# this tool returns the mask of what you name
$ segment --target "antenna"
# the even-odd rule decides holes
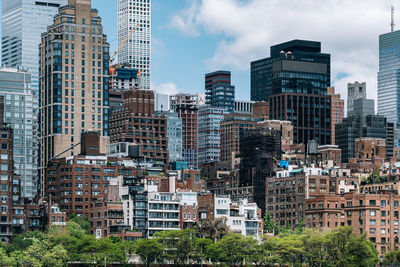
[[[395,31],[394,30],[394,25],[395,27],[394,20],[394,7],[392,4],[391,9],[391,32]]]

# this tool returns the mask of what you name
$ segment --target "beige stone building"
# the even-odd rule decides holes
[[[109,46],[106,35],[104,35],[100,17],[97,10],[91,8],[91,0],[69,0],[69,5],[60,8],[59,13],[55,16],[53,25],[49,26],[46,32],[42,34],[40,48],[40,124],[41,138],[40,157],[41,179],[41,195],[45,196],[45,170],[50,160],[68,149],[68,151],[59,156],[65,157],[76,154],[81,150],[79,145],[69,150],[72,146],[79,143],[81,133],[90,129],[100,133],[101,137],[101,150],[105,152],[105,145],[108,141],[108,98]]]

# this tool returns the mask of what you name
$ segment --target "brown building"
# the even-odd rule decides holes
[[[124,109],[114,111],[110,121],[110,133],[111,143],[124,142],[128,142],[136,144],[138,147],[138,157],[144,157],[147,162],[162,162],[168,165],[169,161],[169,156],[167,130],[167,116],[161,113],[156,115],[154,112],[154,92],[149,90],[129,90],[124,92]]]
[[[65,231],[66,223],[67,219],[66,212],[61,212],[57,203],[55,203],[49,204],[52,202],[50,197],[47,208],[48,210],[47,216],[48,220],[48,226],[58,226],[64,228]]]
[[[190,190],[194,192],[199,192],[205,189],[205,181],[201,179],[200,174],[200,170],[197,170],[187,169],[185,170],[181,170],[180,177],[178,177],[177,182],[176,188],[178,188],[184,190]]]
[[[400,216],[399,211],[400,195],[387,191],[376,194],[361,194],[351,193],[340,196],[336,195],[328,195],[318,196],[313,199],[308,199],[306,203],[306,226],[313,228],[333,228],[342,225],[350,225],[356,233],[361,234],[366,233],[368,238],[375,244],[381,259],[386,252],[399,249],[399,226]]]
[[[306,200],[320,195],[329,194],[334,194],[350,192],[358,189],[358,178],[350,177],[350,172],[342,172],[329,173],[319,168],[293,168],[289,166],[289,169],[285,169],[276,172],[276,176],[268,178],[266,191],[267,193],[266,210],[272,217],[276,221],[282,226],[289,225],[292,227],[296,226],[304,222]]]
[[[269,106],[269,102],[261,101],[259,102],[257,102],[253,103],[253,115],[256,116],[261,116],[266,119],[269,119],[269,114],[270,110]]]
[[[104,146],[109,142],[108,115],[108,93],[109,45],[96,9],[91,9],[91,0],[69,0],[67,5],[59,8],[58,14],[54,17],[53,24],[47,27],[47,32],[42,34],[40,48],[40,89],[40,143],[41,193],[42,197],[46,195],[45,176],[47,165],[51,159],[79,142],[81,132],[91,129],[100,133],[102,137],[102,152],[106,151]],[[81,146],[77,145],[69,151],[68,155],[78,154]]]
[[[322,146],[318,146],[318,153],[321,154],[321,157],[324,164],[324,166],[331,167],[338,165],[338,166],[341,165],[341,149],[336,145],[324,145]],[[331,165],[330,163],[331,161]]]
[[[286,147],[290,147],[293,143],[293,132],[294,128],[290,121],[269,120],[265,120],[257,124],[261,127],[271,128],[275,130],[281,131],[281,148],[283,151]]]
[[[358,161],[365,162],[370,161],[373,159],[381,159],[383,164],[383,162],[386,156],[386,141],[385,139],[377,138],[361,137],[363,138],[356,138],[355,141],[355,157]]]
[[[239,154],[240,148],[240,131],[244,129],[253,129],[256,127],[257,123],[264,120],[264,118],[260,116],[255,116],[243,114],[229,114],[224,116],[224,120],[220,124],[220,150],[221,162],[225,162],[230,165],[232,165],[232,161],[234,160],[235,156]]]
[[[90,217],[92,229],[92,231],[96,236],[97,238],[110,236],[116,233],[120,233],[122,229],[121,230],[118,228],[131,228],[124,225],[124,219],[123,206],[122,202],[99,201],[95,203],[91,203]]]
[[[335,124],[341,123],[344,117],[344,100],[340,98],[340,94],[335,94],[335,88],[333,87],[329,87],[328,89],[327,87],[327,92],[331,97],[331,137],[332,139],[331,144],[335,144]]]
[[[195,169],[199,169],[198,162],[198,108],[199,100],[197,95],[183,94],[176,95],[170,96],[170,110],[175,111],[182,120],[182,142],[183,160],[188,162],[189,168]]]
[[[85,215],[89,216],[90,212],[90,205],[105,197],[109,180],[120,175],[124,175],[131,176],[136,174],[134,167],[125,167],[123,163],[125,159],[108,157],[103,154],[97,152],[91,140],[82,144],[82,151],[80,155],[57,159],[53,160],[47,170],[47,190],[48,196],[51,196],[53,201],[58,204],[61,210],[66,212],[68,217],[73,213],[79,215]],[[84,134],[89,136],[82,138],[87,141],[89,137],[99,140],[100,136],[89,132]],[[87,152],[91,151],[92,153],[84,155],[83,151]]]
[[[4,124],[0,120],[0,196],[1,200],[0,211],[0,241],[7,243],[11,242],[13,234],[22,232],[23,230],[24,221],[23,217],[24,213],[23,207],[19,208],[17,204],[21,203],[20,192],[20,177],[14,174],[13,142],[13,130],[8,126]],[[4,112],[0,110],[0,114]]]
[[[390,191],[396,193],[400,195],[400,184],[398,181],[394,181],[392,182],[372,183],[368,183],[362,182],[360,185],[360,193],[371,194],[377,194],[382,191]]]

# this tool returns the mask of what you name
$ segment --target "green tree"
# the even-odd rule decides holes
[[[208,238],[215,241],[213,242],[215,242],[223,237],[228,234],[230,230],[228,225],[226,223],[227,218],[223,217],[221,218],[217,218],[213,220],[209,219],[204,220],[202,221],[200,226],[196,229],[198,234],[202,237],[204,238]]]
[[[79,217],[75,214],[71,214],[70,219],[70,220],[68,221],[77,223],[87,234],[89,234],[91,230],[91,226],[89,218],[86,215],[84,216]]]
[[[246,259],[245,248],[243,247],[245,243],[243,239],[245,238],[240,234],[234,233],[230,233],[224,237],[217,242],[216,244],[220,251],[224,251],[226,255],[226,257],[221,257],[219,260],[226,263],[233,264],[240,264],[244,263],[245,259]]]
[[[196,232],[192,229],[183,229],[185,230],[164,231],[156,233],[156,240],[162,244],[165,249],[164,254],[165,258],[177,264],[183,264],[188,261],[193,259],[194,255],[195,240],[197,239],[195,234]]]
[[[282,262],[282,260],[279,255],[278,252],[278,242],[279,237],[273,236],[275,237],[265,236],[264,236],[262,244],[260,245],[260,249],[263,253],[259,256],[262,261],[263,264],[268,265],[274,265],[275,263]]]
[[[156,261],[160,261],[162,258],[163,251],[164,249],[162,245],[157,240],[153,239],[139,239],[139,240],[135,242],[135,253],[139,255],[142,261],[142,262],[146,264],[146,266],[150,266],[150,264]]]
[[[276,251],[278,254],[282,264],[289,264],[293,266],[301,265],[303,263],[304,249],[302,240],[301,235],[288,233],[290,234],[284,234],[280,235],[275,244],[276,246]]]
[[[281,230],[277,223],[272,219],[272,215],[270,213],[266,213],[263,224],[264,232],[266,233],[279,234],[280,230]]]
[[[61,244],[51,247],[49,240],[43,240],[41,241],[35,241],[25,252],[24,250],[22,261],[27,264],[32,266],[45,267],[57,266],[56,267],[66,266],[67,260],[67,251],[63,248]]]
[[[384,265],[388,265],[392,266],[395,265],[399,265],[400,263],[400,251],[390,251],[384,255],[383,262]]]
[[[304,233],[302,237],[304,248],[304,255],[308,264],[311,266],[328,266],[329,264],[328,260],[329,256],[327,248],[327,241],[325,238],[325,234],[321,231],[313,229],[307,229]]]
[[[207,249],[213,242],[211,239],[205,238],[196,238],[194,242],[194,251],[192,257],[193,261],[199,263],[200,263],[204,260],[208,260]]]
[[[366,239],[366,234],[358,236],[354,233],[351,227],[348,226],[344,227],[340,227],[331,231],[327,233],[325,237],[329,256],[328,261],[337,266],[372,266],[378,262],[377,252],[375,248],[373,243]]]
[[[21,251],[25,250],[30,246],[32,245],[35,240],[40,241],[41,241],[47,238],[46,234],[42,232],[38,231],[29,231],[31,232],[22,233],[15,236],[12,243],[6,246],[6,250],[9,254],[10,253],[17,250],[21,250]]]

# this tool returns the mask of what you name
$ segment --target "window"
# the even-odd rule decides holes
[[[227,215],[228,214],[228,210],[222,209],[217,209],[217,214],[220,215]]]
[[[376,225],[376,220],[374,219],[370,219],[369,222],[370,225]]]
[[[370,216],[376,216],[376,211],[374,210],[370,210]]]
[[[8,169],[8,165],[6,164],[1,164],[1,171],[7,171]]]
[[[6,143],[2,143],[1,146],[2,151],[3,150],[7,150],[8,148],[8,144]]]

